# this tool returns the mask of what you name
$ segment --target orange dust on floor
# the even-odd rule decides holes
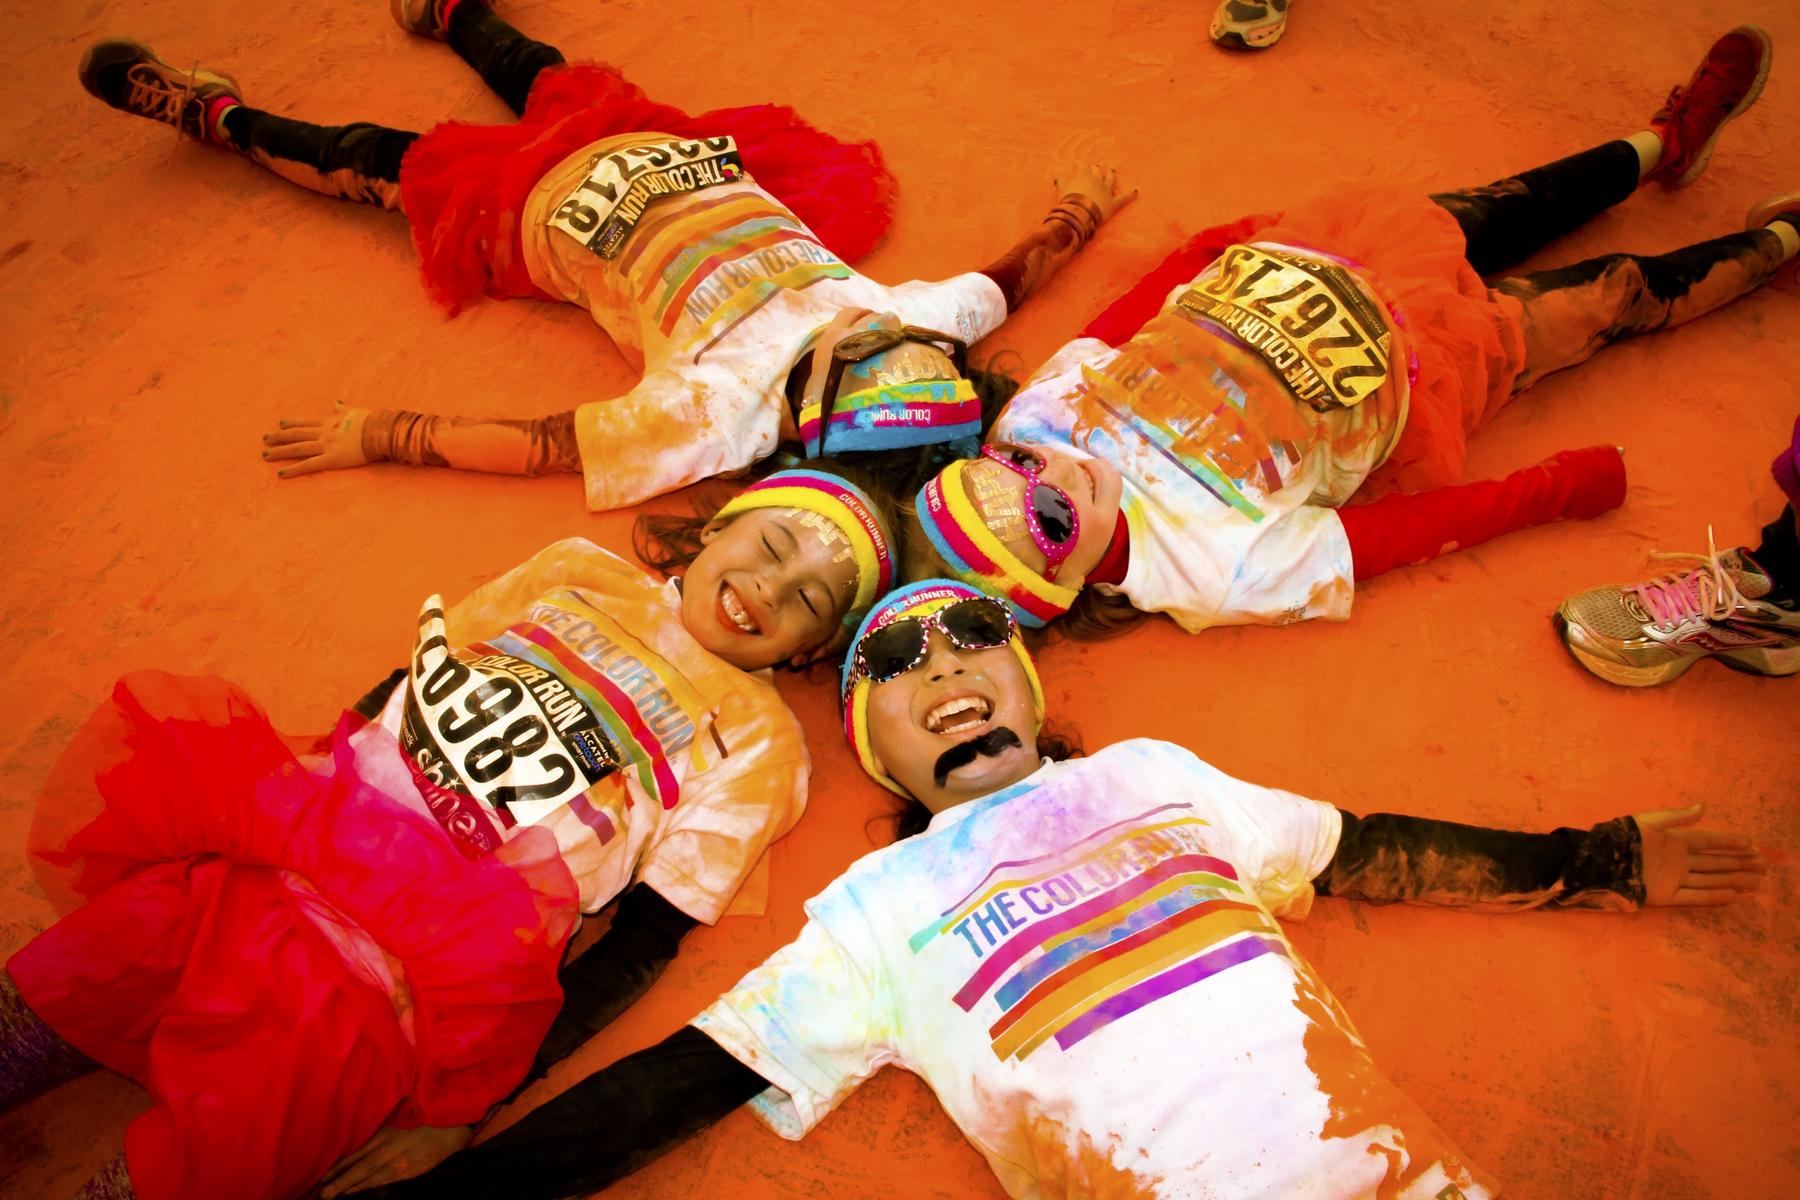
[[[587,515],[574,476],[529,481],[380,467],[280,483],[258,457],[260,433],[336,402],[525,418],[620,394],[633,376],[581,310],[532,302],[483,303],[448,321],[426,299],[400,219],[301,192],[233,157],[107,110],[80,91],[75,66],[90,39],[120,34],[235,75],[252,104],[324,122],[367,120],[418,130],[447,117],[498,123],[507,111],[445,47],[402,34],[382,5],[243,5],[211,0],[8,4],[8,103],[0,107],[0,481],[0,697],[0,952],[11,952],[54,918],[23,859],[32,799],[70,734],[122,670],[147,666],[228,676],[262,698],[281,727],[317,731],[404,656],[422,597],[459,594],[555,539],[579,534],[628,553],[631,513]],[[1095,747],[1132,735],[1176,739],[1230,772],[1365,812],[1386,809],[1541,830],[1697,800],[1771,849],[1776,864],[1762,895],[1727,910],[1497,916],[1322,900],[1292,936],[1356,1022],[1383,1068],[1465,1154],[1519,1199],[1800,1195],[1793,846],[1800,833],[1800,680],[1757,680],[1704,663],[1674,686],[1636,693],[1607,686],[1574,667],[1551,633],[1550,611],[1569,592],[1652,574],[1648,552],[1745,543],[1780,507],[1766,467],[1800,410],[1800,291],[1790,279],[1680,330],[1622,346],[1537,387],[1474,440],[1470,477],[1494,477],[1568,447],[1623,445],[1632,482],[1624,509],[1590,523],[1535,530],[1365,585],[1349,623],[1182,634],[1162,623],[1106,645],[1056,645],[1041,658],[1053,714]],[[1104,135],[1141,197],[976,357],[1004,349],[1032,368],[1191,230],[1349,183],[1390,182],[1430,191],[1477,184],[1637,130],[1724,27],[1753,20],[1774,34],[1777,64],[1759,106],[1725,132],[1707,175],[1682,193],[1648,189],[1532,261],[1557,265],[1609,250],[1656,252],[1734,230],[1753,201],[1800,186],[1800,10],[1781,0],[1627,5],[1297,4],[1287,39],[1266,54],[1225,54],[1206,40],[1210,1],[879,5],[527,0],[501,10],[529,34],[620,65],[654,96],[693,109],[779,100],[840,136],[879,138],[902,187],[894,234],[861,268],[883,282],[943,277],[987,264],[1053,202],[1048,162],[1071,133]],[[796,1146],[740,1113],[609,1193],[635,1197],[997,1197],[994,1179],[916,1081],[888,1071]],[[838,736],[829,674],[780,681],[811,734],[816,768],[810,811],[774,854],[769,914],[697,931],[650,996],[528,1096],[526,1104],[673,1030],[800,928],[802,901],[882,838],[887,796],[862,778]],[[104,1073],[82,1079],[0,1120],[0,1197],[64,1197],[117,1152],[143,1093]]]

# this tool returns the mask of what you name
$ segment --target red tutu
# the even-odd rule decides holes
[[[441,124],[419,138],[401,161],[401,193],[428,290],[453,312],[483,293],[499,297],[549,297],[531,283],[522,254],[520,215],[530,191],[558,162],[586,145],[624,132],[655,131],[686,137],[729,135],[736,139],[744,163],[758,183],[795,213],[839,258],[852,263],[869,254],[891,226],[895,185],[874,142],[844,143],[812,127],[788,107],[768,104],[717,110],[691,116],[672,106],[652,102],[615,69],[601,64],[547,68],[537,77],[518,125]]]
[[[298,1194],[385,1123],[448,1125],[474,1122],[521,1080],[562,1000],[555,973],[578,914],[576,888],[548,833],[530,829],[489,858],[466,859],[426,812],[371,786],[368,776],[406,778],[398,747],[382,730],[341,724],[322,757],[301,759],[247,695],[222,681],[143,673],[123,679],[65,752],[40,801],[32,835],[34,866],[58,905],[86,901],[18,952],[7,966],[28,1005],[71,1045],[149,1089],[153,1107],[127,1129],[126,1160],[135,1191],[146,1200],[195,1196],[282,1197]]]
[[[1168,290],[1190,279],[1235,241],[1272,241],[1321,251],[1356,262],[1403,325],[1417,361],[1405,430],[1388,459],[1365,483],[1361,495],[1424,490],[1461,480],[1468,436],[1506,404],[1523,361],[1522,333],[1510,311],[1494,302],[1488,289],[1464,257],[1465,239],[1453,216],[1423,197],[1382,191],[1338,193],[1284,213],[1261,214],[1203,231],[1190,239],[1089,326],[1086,333],[1118,345],[1159,309]]]

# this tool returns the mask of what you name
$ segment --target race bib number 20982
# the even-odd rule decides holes
[[[597,157],[588,176],[563,201],[546,223],[571,235],[604,260],[616,257],[647,207],[656,199],[743,180],[744,169],[731,136],[690,140],[678,140],[631,146]]]
[[[443,609],[435,596],[420,614],[420,634],[409,673],[399,740],[417,775],[431,786],[426,797],[434,813],[452,834],[479,844],[495,840],[488,813],[506,827],[534,823],[564,806],[619,767],[621,756],[591,711],[555,675],[535,665],[484,647],[454,649],[447,642]]]

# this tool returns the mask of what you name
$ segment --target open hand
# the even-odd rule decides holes
[[[363,449],[363,431],[369,410],[345,407],[341,399],[330,417],[288,418],[280,420],[277,431],[263,435],[265,461],[299,460],[276,473],[282,479],[323,471],[358,467],[369,463]]]
[[[393,1183],[423,1174],[468,1145],[474,1134],[474,1126],[400,1128],[384,1127],[359,1149],[338,1162],[327,1175],[319,1194],[324,1200],[360,1190]]]
[[[1078,194],[1091,201],[1099,210],[1102,222],[1109,219],[1137,196],[1137,190],[1123,191],[1120,185],[1116,167],[1108,164],[1118,157],[1116,150],[1103,138],[1077,135],[1064,143],[1056,153],[1053,181],[1059,195]]]
[[[1681,809],[1661,809],[1633,815],[1641,834],[1645,897],[1645,906],[1713,906],[1727,904],[1760,886],[1768,866],[1746,835],[1691,828],[1703,817],[1703,805]]]

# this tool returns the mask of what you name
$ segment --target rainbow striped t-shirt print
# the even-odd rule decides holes
[[[997,1059],[1025,1059],[1051,1038],[1065,1051],[1106,1026],[1185,988],[1266,954],[1287,955],[1286,943],[1274,921],[1241,886],[1233,865],[1206,852],[1205,822],[1188,804],[1174,802],[1097,830],[1066,849],[1030,860],[998,863],[974,889],[909,940],[914,954],[941,936],[958,938],[977,964],[952,999],[966,1013],[991,994],[1001,1012],[988,1031]]]

